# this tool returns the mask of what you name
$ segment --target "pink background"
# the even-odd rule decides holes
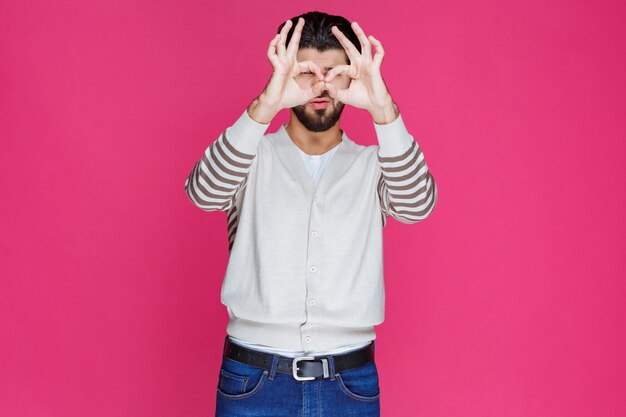
[[[381,71],[409,129],[422,148],[439,187],[439,203],[429,220],[410,226],[391,220],[385,230],[386,321],[376,329],[383,416],[473,417],[582,416],[626,416],[625,238],[626,136],[625,4],[620,1],[505,1],[373,2],[367,7],[362,1],[278,2],[77,1],[5,1],[0,4],[0,256],[0,416],[212,416],[227,314],[218,296],[228,256],[225,213],[205,213],[191,204],[184,192],[184,180],[205,149],[262,90],[272,70],[266,56],[267,46],[282,20],[313,9],[343,15],[380,39],[387,53]],[[347,107],[341,124],[356,143],[377,144],[369,114]],[[288,119],[286,109],[273,121],[269,133]]]

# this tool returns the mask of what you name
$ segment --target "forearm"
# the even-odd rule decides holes
[[[205,151],[201,159],[196,163],[185,181],[185,189],[190,200],[197,206],[205,211],[228,210],[234,204],[234,198],[244,183],[257,152],[258,145],[269,124],[259,123],[252,119],[246,111],[242,113],[238,120],[224,131]]]
[[[434,178],[430,172],[421,149],[417,143],[407,130],[400,115],[397,119],[386,125],[374,124],[379,142],[378,161],[381,171],[378,184],[378,192],[383,212],[404,223],[413,223],[423,220],[433,211],[437,198],[437,190]]]

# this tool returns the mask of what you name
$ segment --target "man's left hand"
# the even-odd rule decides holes
[[[384,50],[380,41],[372,36],[367,37],[357,22],[353,21],[351,25],[361,44],[361,53],[347,37],[334,25],[331,30],[343,47],[350,60],[350,65],[340,65],[333,68],[328,72],[325,78],[325,85],[331,97],[344,103],[367,110],[372,116],[375,123],[381,124],[388,124],[395,120],[399,114],[398,110],[390,95],[382,77],[380,70],[384,55]],[[339,74],[347,74],[352,79],[349,88],[339,90],[331,82],[334,77]],[[372,43],[376,48],[376,54],[372,58]]]

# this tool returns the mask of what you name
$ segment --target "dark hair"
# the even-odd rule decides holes
[[[331,30],[332,26],[336,26],[354,45],[359,52],[361,52],[361,44],[349,21],[345,18],[341,16],[330,15],[326,13],[317,11],[313,11],[291,18],[292,26],[289,31],[284,46],[288,46],[295,27],[300,17],[305,18],[305,23],[303,27],[299,44],[299,49],[304,48],[312,48],[322,52],[332,49],[337,49],[345,51],[343,47]],[[277,31],[278,34],[284,26],[286,22],[282,22]],[[349,56],[347,61],[350,63]]]

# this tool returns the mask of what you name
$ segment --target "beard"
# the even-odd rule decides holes
[[[337,100],[330,99],[328,106],[324,109],[314,109],[307,103],[303,105],[296,106],[292,108],[295,115],[305,128],[309,130],[309,131],[318,132],[326,131],[336,124],[339,119],[344,108],[345,104]]]

